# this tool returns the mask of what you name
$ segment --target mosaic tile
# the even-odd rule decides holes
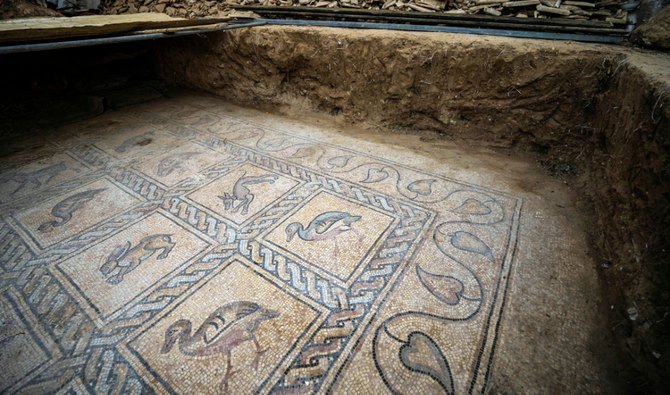
[[[66,154],[57,154],[39,161],[33,162],[25,166],[0,173],[0,203],[4,203],[24,195],[45,189],[50,186],[58,184],[78,176],[87,171],[86,167],[81,164]]]
[[[246,164],[188,195],[191,200],[210,208],[236,223],[241,224],[294,187],[298,182],[250,164]]]
[[[1,172],[8,181],[0,189],[6,196],[21,185],[22,173],[36,179],[14,202],[3,203],[0,219],[0,285],[5,321],[30,329],[30,337],[12,337],[6,350],[25,348],[30,354],[5,374],[3,391],[38,393],[288,393],[447,393],[482,392],[487,388],[513,263],[522,200],[508,194],[423,171],[420,159],[399,162],[357,150],[356,143],[337,144],[339,137],[272,128],[257,123],[245,110],[231,108],[210,97],[187,96],[151,103],[58,129],[66,144],[58,155],[26,156],[13,173]],[[70,173],[39,172],[65,161]]]
[[[305,336],[313,330],[320,311],[255,271],[247,264],[235,259],[196,289],[184,300],[176,304],[175,308],[134,336],[127,346],[129,353],[156,379],[157,391],[210,393],[223,392],[240,394],[245,393],[257,393],[289,355],[294,354]]]
[[[74,235],[106,219],[138,202],[138,198],[106,179],[101,179],[46,201],[20,212],[13,216],[19,225],[26,230],[34,241],[41,247],[47,247]]]
[[[379,243],[382,235],[387,232],[393,218],[381,212],[360,205],[325,192],[321,192],[311,199],[297,211],[288,217],[265,237],[267,241],[312,265],[318,270],[346,283]]]
[[[185,143],[170,151],[148,159],[134,167],[139,171],[160,182],[168,187],[173,186],[186,178],[197,175],[203,169],[223,159],[220,155],[202,146],[192,143]]]
[[[208,245],[205,241],[193,235],[160,213],[154,213],[111,237],[98,243],[57,265],[57,270],[72,286],[74,295],[80,296],[81,304],[90,306],[93,318],[105,322],[126,305],[157,282],[202,251]]]

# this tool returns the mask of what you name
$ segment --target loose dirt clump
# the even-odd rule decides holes
[[[0,20],[8,19],[32,17],[51,16],[62,16],[60,13],[47,7],[45,1],[33,0],[3,0],[0,4]]]
[[[644,46],[663,49],[670,50],[670,6],[667,6],[646,23],[638,27],[633,33],[632,38],[635,43]]]

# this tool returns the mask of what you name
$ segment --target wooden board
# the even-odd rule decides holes
[[[63,39],[88,36],[97,36],[130,32],[141,30],[195,26],[206,24],[212,24],[227,21],[231,18],[204,18],[196,19],[174,18],[162,13],[136,13],[138,14],[81,16],[73,17],[47,17],[12,19],[0,21],[0,43],[15,43],[35,41]]]

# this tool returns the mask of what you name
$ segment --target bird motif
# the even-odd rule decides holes
[[[351,224],[361,219],[361,216],[353,215],[345,212],[335,211],[329,211],[318,215],[310,222],[305,229],[300,222],[293,222],[286,227],[287,242],[290,242],[296,234],[303,240],[307,241],[322,240],[328,240],[332,239],[341,233],[351,229]]]
[[[62,226],[69,222],[75,212],[83,207],[88,202],[94,199],[99,194],[108,188],[102,188],[100,189],[88,190],[77,193],[64,199],[52,207],[51,216],[57,219],[49,221],[42,224],[38,227],[38,231],[45,233]]]
[[[236,301],[224,305],[218,308],[208,316],[195,332],[191,336],[192,326],[191,321],[186,319],[177,320],[167,328],[161,354],[168,354],[177,343],[179,351],[184,355],[200,357],[224,354],[227,362],[225,374],[218,388],[223,392],[228,392],[228,382],[233,373],[231,355],[235,348],[248,341],[253,341],[256,350],[253,365],[255,371],[258,367],[259,358],[268,350],[262,350],[256,336],[257,331],[262,322],[279,316],[278,312],[262,307],[256,303],[248,301]]]

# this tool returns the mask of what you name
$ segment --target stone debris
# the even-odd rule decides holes
[[[566,18],[598,21],[620,26],[630,23],[628,13],[636,8],[640,3],[629,0],[579,1],[565,0],[515,0],[511,1],[495,0],[323,0],[231,0],[215,1],[179,0],[102,0],[103,12],[111,14],[145,12],[162,12],[172,16],[193,18],[198,17],[216,15],[238,5],[275,6],[290,6],[403,11],[408,12],[462,14],[481,14],[522,18]]]
[[[231,8],[232,2],[218,1],[176,0],[102,0],[102,9],[104,13],[111,14],[117,14],[147,12],[157,12],[164,13],[170,16],[192,18],[208,16],[215,16]],[[297,0],[295,5],[299,5]]]

